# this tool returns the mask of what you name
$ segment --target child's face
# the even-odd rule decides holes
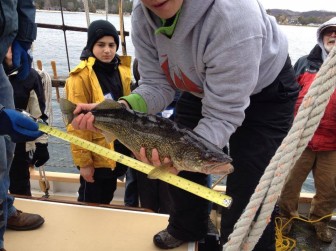
[[[115,56],[116,52],[116,44],[114,39],[113,36],[105,36],[97,40],[97,41],[94,45],[92,51],[95,57],[99,60],[105,63],[108,63],[112,61]]]
[[[183,2],[183,0],[141,0],[144,5],[154,13],[154,14],[163,19],[168,19],[174,16],[181,7]]]

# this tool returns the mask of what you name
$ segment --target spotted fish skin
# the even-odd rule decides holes
[[[108,135],[112,135],[133,152],[139,152],[141,147],[145,147],[147,156],[151,157],[151,149],[156,148],[160,154],[161,162],[166,157],[170,158],[174,167],[179,171],[187,171],[204,173],[209,174],[228,174],[233,171],[233,167],[229,163],[233,160],[219,148],[191,130],[179,126],[174,122],[169,119],[158,116],[145,114],[128,109],[123,105],[118,102],[111,100],[106,100],[99,104],[91,111],[95,118],[94,126]],[[61,111],[68,116],[69,123],[71,123],[73,111],[76,105],[65,99],[60,99]]]

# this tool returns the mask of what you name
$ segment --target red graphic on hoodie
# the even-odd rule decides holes
[[[203,93],[203,90],[192,81],[179,69],[178,70],[180,73],[181,79],[174,71],[174,82],[170,75],[169,70],[168,58],[162,63],[161,67],[166,76],[167,79],[170,84],[173,88],[176,88],[181,90],[186,91],[197,93]]]

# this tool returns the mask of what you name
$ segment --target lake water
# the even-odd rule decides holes
[[[58,76],[66,76],[69,71],[67,60],[63,31],[42,28],[38,28],[37,38],[33,45],[33,52],[34,62],[41,59],[44,69],[52,76],[51,61],[56,61]],[[289,43],[289,54],[294,64],[298,58],[309,53],[316,43],[316,33],[317,27],[289,26],[280,26],[287,36]],[[50,160],[47,162],[46,169],[53,171],[78,172],[74,166],[71,159],[69,145],[51,136],[49,142],[49,148],[52,153]],[[70,70],[79,63],[79,57],[83,48],[86,43],[86,32],[66,31],[66,38],[68,46],[69,59],[70,63]],[[36,22],[41,23],[62,25],[62,17],[60,12],[38,11],[36,17]],[[80,13],[64,12],[64,24],[70,26],[87,27],[86,17],[85,13]],[[63,122],[54,95],[53,100],[53,118],[54,122],[53,125],[64,130]],[[314,191],[313,180],[310,174],[303,187],[303,191]],[[127,54],[134,57],[134,48],[129,35],[126,39]],[[108,20],[113,23],[118,31],[120,28],[120,21],[118,15],[109,15]],[[124,23],[125,31],[131,32],[131,16],[124,16]],[[90,14],[90,21],[101,19],[106,19],[106,14]],[[122,54],[121,45],[117,53]]]

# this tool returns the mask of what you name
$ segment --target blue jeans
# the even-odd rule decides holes
[[[9,176],[9,172],[12,160],[13,160],[15,145],[10,139],[9,136],[0,136],[0,248],[3,248],[4,244],[4,235],[6,228],[7,222],[7,218],[13,215],[16,211],[15,207],[13,206],[14,198],[8,194],[9,185],[10,181]],[[0,63],[0,104],[8,108],[14,108],[13,92],[12,87],[3,69],[3,65]]]

